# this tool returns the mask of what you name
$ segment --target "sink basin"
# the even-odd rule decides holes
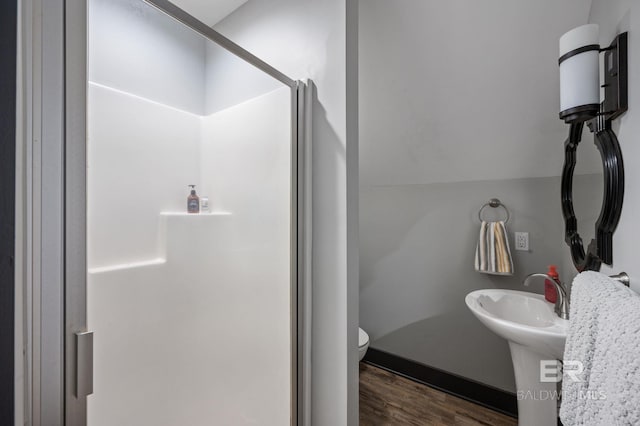
[[[495,289],[485,289],[471,292],[465,297],[465,302],[474,315],[489,329],[508,341],[512,357],[517,390],[518,422],[519,426],[555,426],[557,422],[557,380],[542,380],[543,372],[540,366],[562,359],[569,322],[557,316],[554,310],[554,304],[548,303],[542,295],[522,291]]]
[[[546,301],[542,295],[522,291],[495,289],[476,290],[468,294],[465,299],[467,305],[474,315],[487,327],[495,333],[509,341],[517,343],[552,359],[562,359],[568,326],[568,321],[558,317],[554,311],[554,305]]]

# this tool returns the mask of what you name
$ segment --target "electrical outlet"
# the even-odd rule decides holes
[[[515,250],[524,251],[528,251],[529,249],[529,233],[527,232],[515,232]]]

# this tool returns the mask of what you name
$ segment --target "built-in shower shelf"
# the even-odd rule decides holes
[[[126,262],[104,266],[88,268],[88,274],[99,274],[162,265],[166,263],[168,258],[180,261],[185,255],[191,257],[190,250],[203,251],[219,249],[221,241],[226,241],[225,248],[232,246],[227,242],[232,240],[227,220],[218,220],[231,218],[232,212],[215,211],[195,214],[184,212],[159,212],[160,219],[158,235],[157,257],[147,260],[132,262]]]
[[[146,260],[134,262],[124,263],[111,265],[100,267],[88,268],[88,274],[96,274],[105,273],[138,268],[160,265],[166,263],[166,259],[162,258],[155,258],[157,259]]]
[[[233,214],[229,212],[214,212],[198,213],[176,212],[161,212],[160,215],[163,216],[167,216],[188,217],[192,217],[197,218],[195,217],[210,216],[230,216]]]

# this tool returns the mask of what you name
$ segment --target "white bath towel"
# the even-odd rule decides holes
[[[564,366],[560,418],[565,426],[582,425],[613,426],[618,425],[640,425],[640,296],[630,289],[602,274],[595,272],[583,272],[574,279],[571,292],[570,321],[563,362]]]
[[[498,275],[513,275],[513,264],[508,239],[508,234],[506,228],[505,223],[501,221],[497,222],[488,222],[482,221],[479,236],[475,257],[475,270],[482,273]]]

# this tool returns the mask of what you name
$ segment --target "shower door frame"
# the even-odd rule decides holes
[[[64,424],[68,426],[82,426],[87,424],[87,395],[76,395],[79,368],[77,335],[90,331],[87,327],[87,230],[86,203],[87,181],[86,175],[87,47],[87,0],[64,0],[64,124],[65,130],[64,153],[64,296],[64,359],[61,371],[64,382],[64,394],[59,397],[50,394],[47,399],[62,401],[64,412]],[[291,360],[291,425],[308,425],[310,420],[310,365],[311,195],[311,108],[313,84],[291,79],[279,71],[166,0],[144,0],[149,4],[289,87],[291,91],[291,234],[290,288]]]

